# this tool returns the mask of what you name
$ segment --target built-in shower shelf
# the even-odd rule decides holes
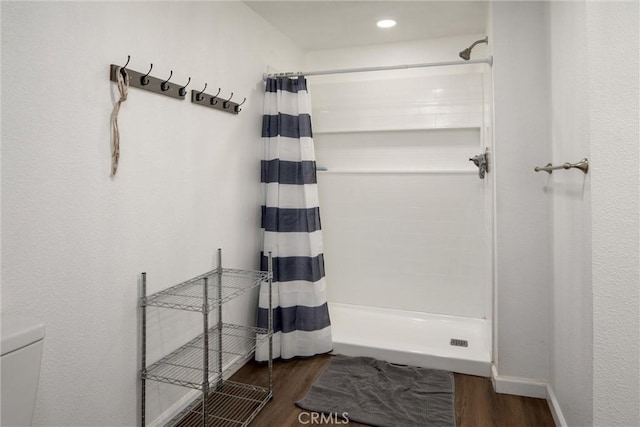
[[[270,335],[266,329],[228,324],[222,324],[221,337],[222,348],[220,348],[220,342],[217,338],[219,330],[217,325],[209,329],[209,361],[218,361],[220,352],[222,359],[222,367],[212,364],[209,369],[210,377],[210,384],[216,384],[221,378],[221,367],[227,370],[237,363],[246,361],[247,357],[255,351],[256,347],[266,342]],[[202,334],[187,343],[148,367],[142,374],[145,379],[158,381],[195,389],[202,390],[202,369],[204,345],[204,335]]]
[[[203,308],[203,288],[206,278],[208,289],[208,306],[210,310],[236,297],[268,280],[269,272],[219,268],[213,270],[149,296],[142,299],[141,304],[145,306],[152,306],[177,309],[181,310],[201,312]]]
[[[333,174],[356,175],[368,174],[377,175],[445,175],[449,174],[454,175],[478,175],[478,170],[477,169],[397,169],[334,169],[327,168],[323,169],[318,169],[317,173],[324,174]]]
[[[480,124],[471,124],[467,125],[436,126],[420,127],[403,127],[375,128],[349,129],[340,128],[328,129],[313,129],[313,134],[316,136],[334,134],[343,134],[379,132],[391,132],[414,131],[423,131],[460,130],[475,129],[479,131],[483,126]]]

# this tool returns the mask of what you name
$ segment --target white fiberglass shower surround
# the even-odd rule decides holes
[[[491,165],[485,179],[479,179],[478,168],[468,159],[492,147],[491,117],[492,109],[490,60],[409,69],[308,76],[313,108],[313,127],[318,168],[318,181],[324,244],[328,297],[333,333],[334,352],[355,356],[370,356],[398,363],[436,368],[490,377],[492,315],[493,181]]]

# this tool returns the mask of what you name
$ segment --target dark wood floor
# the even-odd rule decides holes
[[[460,374],[455,374],[455,406],[457,426],[542,427],[555,426],[551,413],[545,400],[494,393],[490,379]],[[295,401],[302,398],[316,379],[322,372],[333,356],[324,355],[310,358],[274,362],[273,392],[275,397],[266,405],[250,426],[255,427],[269,426],[280,427],[307,425],[300,422],[298,417],[303,411],[295,405]],[[249,362],[234,375],[233,380],[252,383],[265,381],[266,365]],[[350,426],[363,426],[350,421]],[[313,424],[328,426],[333,424]],[[303,416],[302,421],[309,421]]]

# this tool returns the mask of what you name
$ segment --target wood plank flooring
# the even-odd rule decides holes
[[[455,406],[457,426],[544,427],[555,425],[546,401],[542,399],[536,399],[495,393],[488,378],[455,374]],[[267,404],[252,423],[251,427],[282,427],[310,425],[299,421],[298,417],[303,411],[295,405],[295,401],[303,397],[315,380],[322,372],[333,356],[329,355],[316,356],[316,357],[274,362],[273,392],[275,397]],[[232,377],[234,381],[254,383],[263,382],[266,377],[266,365],[249,362]],[[338,424],[312,424],[316,426],[329,426]],[[363,426],[350,421],[349,426]],[[309,421],[304,414],[300,420]]]

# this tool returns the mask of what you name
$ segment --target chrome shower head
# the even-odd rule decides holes
[[[459,55],[461,58],[465,60],[465,61],[470,59],[471,52],[471,48],[467,48],[460,52]]]
[[[473,49],[477,44],[482,43],[487,43],[488,45],[488,37],[485,37],[485,39],[475,41],[471,46],[465,49],[459,53],[459,56],[466,61],[470,60],[472,48]]]

